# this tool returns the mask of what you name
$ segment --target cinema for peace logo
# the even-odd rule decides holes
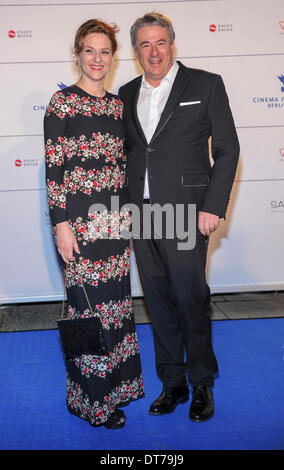
[[[48,105],[46,104],[34,104],[33,107],[33,111],[45,111],[48,107]],[[58,88],[61,90],[62,90],[68,86],[63,83],[64,82],[59,82],[61,83],[57,83]]]
[[[256,104],[264,106],[268,108],[283,108],[284,106],[284,75],[280,73],[277,77],[279,86],[279,91],[280,93],[278,95],[272,94],[268,96],[263,96],[253,97],[252,100],[254,104]]]
[[[57,84],[58,88],[61,90],[62,90],[68,86],[62,82],[61,82]]]
[[[282,85],[284,85],[284,75],[282,75],[278,76],[279,79]],[[284,92],[284,86],[282,86],[281,89],[282,92]]]

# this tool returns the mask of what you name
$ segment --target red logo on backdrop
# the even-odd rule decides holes
[[[15,166],[18,167],[22,166],[22,160],[18,159],[16,159],[15,162]]]
[[[280,148],[282,149],[279,149],[280,154],[283,159],[284,157],[284,148]]]
[[[211,24],[209,27],[209,29],[211,32],[215,32],[216,30],[216,25],[215,24]]]
[[[284,30],[284,21],[279,21],[279,23],[281,30]]]
[[[14,38],[16,34],[14,30],[10,30],[8,33],[8,35],[10,38]]]

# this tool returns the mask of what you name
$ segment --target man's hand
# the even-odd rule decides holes
[[[199,213],[198,220],[198,227],[200,231],[204,236],[208,236],[218,228],[220,221],[219,216],[209,213],[200,211]]]
[[[64,262],[68,263],[75,260],[73,249],[77,254],[81,254],[78,246],[77,241],[70,227],[68,222],[63,222],[56,225],[56,244],[59,252]]]

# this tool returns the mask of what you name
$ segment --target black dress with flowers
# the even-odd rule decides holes
[[[126,157],[123,150],[124,140],[124,129],[122,119],[123,105],[120,99],[108,92],[101,98],[92,96],[75,85],[54,93],[45,114],[44,123],[46,166],[46,179],[51,221],[56,235],[56,224],[64,221],[68,222],[79,244],[80,254],[77,258],[77,267],[72,263],[64,267],[66,278],[68,318],[97,316],[101,320],[104,337],[109,353],[103,356],[83,355],[74,359],[66,361],[67,373],[67,407],[73,413],[95,425],[103,424],[118,405],[143,397],[144,393],[139,353],[130,290],[129,261],[129,243],[123,235],[129,228],[130,222],[125,184],[125,173]],[[91,304],[90,309],[80,283],[83,282]],[[99,208],[93,205],[100,204]]]

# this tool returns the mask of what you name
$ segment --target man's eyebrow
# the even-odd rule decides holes
[[[139,45],[150,44],[151,42],[150,40],[147,40],[143,41],[140,43],[139,44]],[[157,40],[156,39],[155,43],[162,42],[166,42],[166,39],[162,38]]]

